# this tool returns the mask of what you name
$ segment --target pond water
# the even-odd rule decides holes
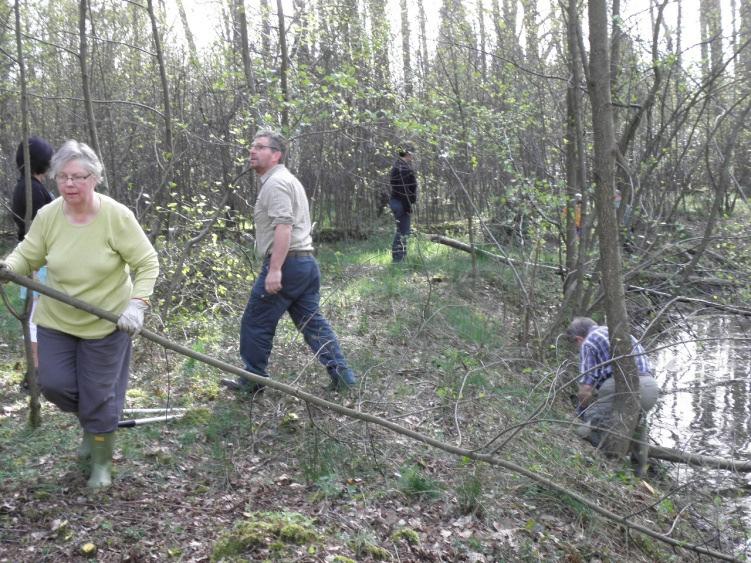
[[[662,341],[659,346],[667,346],[652,356],[656,361],[656,370],[663,394],[651,415],[652,425],[651,437],[660,445],[707,455],[738,458],[751,461],[751,437],[749,431],[751,420],[751,325],[737,319],[725,317],[704,317],[691,321],[688,327]]]
[[[687,452],[751,462],[751,321],[736,317],[704,316],[688,320],[671,333],[661,335],[659,343],[651,345],[659,350],[651,354],[663,394],[650,415],[650,436],[653,443]],[[751,543],[751,474],[735,474],[729,471],[690,468],[684,464],[665,464],[677,482],[694,493],[708,496],[717,507],[717,529],[719,536],[723,526],[733,526],[746,540],[739,545],[735,541],[735,547],[748,554]],[[645,342],[645,348],[650,348],[650,344]]]

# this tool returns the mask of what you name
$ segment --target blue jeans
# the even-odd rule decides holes
[[[268,378],[267,367],[277,325],[283,314],[287,311],[308,345],[328,372],[334,384],[345,383],[349,385],[356,383],[355,375],[348,365],[341,351],[336,335],[320,310],[320,271],[316,260],[313,256],[287,257],[282,267],[282,291],[273,295],[265,293],[265,280],[270,266],[267,258],[253,287],[242,318],[240,336],[240,354],[245,364],[245,370]]]
[[[389,202],[389,206],[393,213],[396,220],[396,231],[392,246],[392,258],[394,262],[401,262],[407,254],[407,239],[411,232],[411,214],[405,211],[403,201],[392,197]]]

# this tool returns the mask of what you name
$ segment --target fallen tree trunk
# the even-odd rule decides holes
[[[477,247],[442,235],[434,234],[428,234],[429,240],[469,253],[475,252],[476,254],[484,256],[510,264],[517,265],[531,266],[556,271],[560,276],[563,272],[561,267],[544,264],[524,262],[503,256],[495,254]]]
[[[700,284],[724,287],[737,287],[738,283],[729,280],[713,277],[705,277],[693,275],[686,280],[692,284]],[[676,279],[679,275],[659,272],[652,272],[642,269],[637,272],[633,272],[628,277],[637,277],[661,281],[671,281]]]
[[[743,316],[751,316],[751,309],[724,304],[701,299],[682,296],[674,296],[666,292],[634,285],[627,285],[627,290],[651,294],[670,299],[677,302],[689,303],[696,304]]]
[[[751,462],[719,458],[710,456],[688,453],[673,449],[656,446],[650,446],[647,457],[668,461],[688,464],[694,466],[727,470],[733,472],[746,473],[751,472]]]
[[[479,255],[485,256],[508,264],[517,265],[532,266],[553,271],[558,275],[565,277],[566,273],[561,267],[547,264],[524,262],[489,252],[472,245],[441,235],[435,234],[427,234],[429,240],[469,253],[473,252]],[[688,281],[694,284],[701,284],[724,287],[738,287],[737,283],[730,280],[697,276],[691,276]],[[663,281],[668,281],[677,277],[673,274],[653,272],[648,272],[644,270],[630,273],[625,278],[639,277]]]
[[[281,382],[255,374],[173,342],[147,329],[143,329],[139,335],[169,349],[229,373],[237,375],[255,383],[259,383],[298,398],[303,401],[363,422],[379,426],[458,457],[476,460],[506,469],[577,501],[594,512],[617,524],[639,532],[670,545],[711,556],[721,560],[730,561],[737,560],[732,555],[715,550],[700,544],[691,544],[655,531],[649,527],[632,521],[630,516],[622,516],[603,507],[599,503],[561,485],[541,474],[494,455],[482,454],[472,450],[455,446],[400,425],[378,416],[336,404]],[[0,280],[8,280],[112,322],[116,324],[118,315],[91,305],[26,277],[6,269],[0,269]]]

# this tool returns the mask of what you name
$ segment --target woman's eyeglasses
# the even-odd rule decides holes
[[[66,184],[69,180],[75,184],[81,184],[85,182],[91,175],[91,173],[84,175],[74,175],[70,176],[61,174],[56,175],[55,178],[56,182],[62,184]]]

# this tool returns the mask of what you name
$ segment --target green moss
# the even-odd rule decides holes
[[[215,544],[211,556],[211,562],[218,562],[239,556],[259,547],[266,547],[278,553],[283,553],[288,544],[300,545],[317,541],[318,535],[310,519],[298,513],[290,513],[260,512],[253,513],[245,520],[235,525],[231,531],[223,535]]]
[[[288,543],[294,543],[300,545],[311,542],[316,540],[317,536],[316,532],[310,528],[308,524],[304,525],[293,523],[283,526],[279,533],[280,538]]]
[[[333,558],[332,563],[357,563],[356,561],[350,558],[344,556],[338,555]]]
[[[418,533],[414,530],[410,528],[402,528],[395,531],[391,534],[391,538],[394,542],[398,542],[403,539],[407,544],[412,545],[419,545],[420,541]]]
[[[180,424],[188,426],[200,426],[208,424],[212,417],[212,415],[208,408],[192,408],[186,412],[184,416],[180,418]]]
[[[285,415],[282,419],[280,424],[282,428],[292,431],[296,429],[299,421],[299,417],[295,412],[290,412]]]
[[[361,546],[360,555],[369,556],[378,561],[383,561],[391,559],[391,555],[389,551],[379,546],[372,544],[365,544]]]
[[[131,400],[130,402],[137,403],[141,400],[145,400],[150,398],[146,390],[136,388],[132,388],[127,390],[126,394],[127,398]]]

